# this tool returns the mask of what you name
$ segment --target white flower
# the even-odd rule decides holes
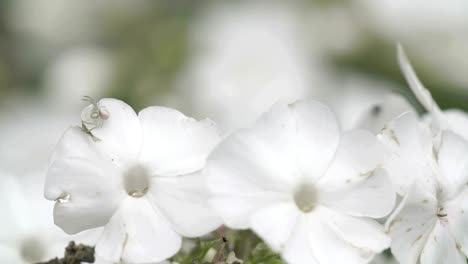
[[[220,5],[209,12],[203,14],[202,19],[194,27],[193,47],[197,52],[180,79],[179,92],[184,96],[190,95],[193,111],[202,116],[210,114],[223,129],[230,132],[253,122],[274,103],[280,99],[291,100],[305,97],[308,92],[319,86],[315,81],[323,76],[317,70],[314,59],[309,57],[304,43],[306,42],[298,18],[297,10],[285,3],[278,3],[266,6],[261,3],[244,2]]]
[[[96,254],[104,259],[115,262],[121,261],[135,263],[159,262],[175,254],[181,247],[181,236],[194,237],[202,235],[219,227],[220,221],[206,202],[207,192],[204,187],[200,171],[204,167],[206,157],[220,139],[215,126],[210,120],[196,121],[175,110],[162,107],[150,107],[143,110],[138,115],[126,104],[116,99],[103,99],[95,104],[98,109],[105,109],[107,113],[106,119],[90,131],[76,127],[70,128],[61,139],[52,157],[45,186],[45,195],[47,199],[56,201],[54,216],[55,223],[70,235],[94,227],[105,226],[103,233],[96,246]],[[94,113],[86,108],[83,113]]]
[[[468,219],[465,215],[468,190],[468,141],[454,132],[446,117],[446,113],[440,110],[427,89],[422,85],[416,76],[400,46],[399,47],[399,60],[402,70],[417,98],[428,111],[429,120],[422,122],[414,113],[407,113],[389,123],[380,138],[391,149],[394,154],[385,165],[397,188],[398,193],[404,196],[402,201],[392,215],[388,219],[386,227],[392,238],[391,251],[400,263],[419,263],[423,264],[434,263],[466,263],[466,256],[468,252],[468,234],[464,226]]]
[[[395,194],[384,170],[377,169],[387,154],[374,135],[369,132],[355,130],[341,134],[336,118],[328,108],[316,101],[290,104],[276,104],[255,123],[252,128],[239,131],[229,137],[215,149],[210,157],[205,171],[208,185],[213,194],[212,203],[229,227],[238,229],[251,228],[289,263],[368,263],[377,254],[389,246],[390,240],[384,233],[382,227],[372,219],[386,216],[394,208]]]
[[[1,185],[0,186],[0,207],[2,211],[0,219],[0,263],[34,263],[47,261],[56,257],[62,257],[66,246],[72,240],[92,246],[96,243],[98,236],[98,230],[92,230],[73,236],[67,235],[52,223],[50,216],[52,209],[51,204],[42,198],[42,186],[43,180],[42,173],[36,173],[28,175],[14,177],[0,172]]]
[[[466,263],[466,256],[468,252],[468,233],[465,227],[468,220],[467,209],[468,187],[468,142],[456,134],[450,131],[441,132],[440,148],[435,151],[429,127],[425,124],[419,123],[413,114],[407,114],[395,121],[393,127],[395,133],[393,133],[394,143],[398,146],[395,158],[400,162],[395,162],[389,167],[389,173],[392,177],[407,178],[404,198],[387,223],[387,228],[392,238],[392,252],[400,263],[419,263],[423,264],[434,263],[446,264]],[[398,165],[402,166],[396,170],[391,168]],[[408,187],[407,182],[413,182]]]

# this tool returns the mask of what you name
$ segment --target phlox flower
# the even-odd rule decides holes
[[[298,102],[290,104],[277,103],[250,128],[241,130],[233,134],[217,147],[210,156],[205,171],[208,186],[213,195],[211,202],[229,227],[237,229],[251,228],[275,251],[279,252],[288,263],[368,263],[375,255],[389,246],[390,241],[379,224],[373,218],[385,217],[394,207],[395,195],[385,171],[379,168],[386,156],[386,152],[372,133],[358,130],[342,133],[334,114],[323,104],[313,101]]]
[[[54,222],[67,233],[72,234],[96,227],[104,226],[104,230],[96,246],[96,254],[105,260],[115,262],[141,263],[158,262],[172,256],[180,249],[182,236],[194,237],[206,234],[219,226],[220,221],[207,202],[207,195],[200,172],[204,166],[206,157],[220,139],[214,123],[209,120],[197,121],[173,109],[162,107],[150,107],[143,110],[137,115],[131,107],[121,101],[113,99],[103,99],[98,102],[94,102],[82,111],[82,127],[72,127],[63,135],[52,156],[45,186],[45,198],[56,201],[54,212]]]
[[[47,261],[54,258],[63,256],[65,248],[70,240],[93,246],[97,240],[99,230],[90,230],[77,235],[71,236],[66,234],[53,224],[51,217],[52,207],[48,201],[42,199],[43,180],[42,173],[32,173],[28,175],[16,176],[8,175],[4,173],[0,173],[0,177],[2,182],[0,186],[0,208],[3,210],[0,218],[0,262],[3,263],[27,264]]]
[[[425,264],[432,263],[453,264],[466,262],[468,234],[464,226],[468,221],[465,215],[468,190],[468,141],[456,133],[452,129],[445,116],[445,112],[441,111],[428,91],[422,86],[408,62],[400,46],[399,49],[399,58],[402,69],[417,97],[428,111],[430,121],[423,122],[415,113],[407,113],[390,122],[383,131],[380,139],[393,152],[393,156],[386,162],[385,167],[392,178],[399,194],[404,197],[387,221],[386,228],[392,239],[391,250],[397,260],[404,264],[418,263]]]
[[[466,263],[468,234],[464,227],[468,220],[466,215],[468,173],[468,142],[458,135],[450,131],[443,131],[441,135],[440,148],[435,151],[429,127],[425,123],[421,123],[414,114],[409,113],[394,121],[390,128],[393,134],[385,136],[388,144],[393,140],[395,156],[386,166],[391,176],[395,178],[400,193],[404,195],[403,200],[387,222],[387,229],[392,238],[392,252],[400,263],[445,263],[449,264]]]

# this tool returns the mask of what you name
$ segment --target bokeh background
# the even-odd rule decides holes
[[[336,112],[349,114],[380,105],[389,93],[401,94],[417,109],[421,110],[409,91],[396,62],[396,42],[402,43],[422,81],[431,91],[442,108],[468,109],[468,0],[386,0],[244,1],[188,1],[117,0],[109,1],[83,0],[75,1],[53,0],[0,0],[0,175],[14,175],[23,186],[34,178],[38,189],[27,193],[40,192],[48,158],[56,142],[67,127],[79,123],[79,113],[86,103],[81,100],[82,96],[114,97],[125,101],[138,111],[147,106],[160,105],[176,108],[190,116],[214,119],[225,134],[250,123],[271,104],[280,99],[314,98],[328,102]],[[352,117],[340,117],[344,127],[352,127]],[[45,222],[53,223],[48,210]],[[37,195],[26,201],[35,201],[42,198]],[[391,106],[404,109],[398,102]]]

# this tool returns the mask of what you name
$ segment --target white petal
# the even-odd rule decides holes
[[[378,222],[367,218],[360,218],[351,216],[328,209],[324,207],[319,207],[322,219],[327,219],[328,226],[342,239],[357,248],[374,253],[379,253],[381,252],[390,246],[390,238],[385,234],[384,229]],[[361,234],[367,234],[364,236]]]
[[[270,205],[287,200],[285,196],[284,198],[278,195],[266,195],[240,195],[236,196],[232,195],[217,195],[209,201],[210,203],[220,216],[222,218],[225,225],[231,228],[238,229],[246,229],[250,227],[250,216],[262,208],[268,207]]]
[[[398,53],[398,60],[401,70],[414,94],[418,100],[428,112],[432,115],[433,119],[433,125],[436,133],[441,129],[445,128],[446,124],[445,118],[442,113],[439,107],[436,103],[432,97],[430,93],[422,84],[417,76],[408,59],[401,45],[397,45]]]
[[[300,212],[293,202],[284,202],[282,203],[278,203],[262,209],[255,213],[251,217],[251,229],[256,233],[275,251],[281,251],[285,248],[286,244],[289,240],[298,221],[298,217],[300,216]]]
[[[78,128],[71,128],[64,135],[57,148],[60,155],[54,153],[54,161],[50,166],[48,172],[45,185],[45,197],[50,200],[57,200],[54,210],[54,222],[66,232],[70,234],[76,233],[91,228],[102,226],[108,221],[116,208],[118,202],[125,194],[123,187],[121,185],[121,178],[120,173],[116,166],[111,162],[100,157],[96,150],[93,149],[92,140]]]
[[[395,200],[395,194],[390,179],[383,169],[375,169],[383,163],[387,154],[384,148],[374,135],[368,132],[355,130],[348,132],[343,135],[334,160],[326,174],[316,183],[319,194],[320,202],[334,209],[356,216],[382,217],[390,213],[393,208]]]
[[[332,175],[328,175],[322,179],[317,183],[319,194],[320,203],[334,209],[347,214],[355,216],[363,216],[377,218],[384,217],[390,213],[394,206],[396,197],[390,180],[386,172],[380,168],[367,174],[361,175],[349,175],[349,179],[344,179],[340,182],[328,183],[328,179],[334,180]]]
[[[439,220],[436,224],[428,239],[424,248],[422,251],[420,262],[422,264],[466,264],[466,258],[459,249],[457,244],[451,234],[447,225]]]
[[[389,154],[384,146],[378,141],[377,137],[369,132],[361,130],[353,130],[343,134],[340,143],[338,147],[338,151],[335,157],[333,166],[340,166],[341,168],[346,167],[345,169],[351,171],[355,171],[362,174],[369,172],[382,165]]]
[[[427,190],[423,189],[421,184],[414,184],[409,190],[407,194],[395,211],[389,218],[387,222],[386,227],[392,239],[391,250],[396,259],[401,263],[416,263],[418,259],[430,233],[433,228],[436,221],[437,207],[437,201],[433,193],[428,192]]]
[[[149,199],[164,215],[178,233],[186,237],[195,237],[204,235],[214,230],[222,224],[221,220],[217,215],[209,203],[209,192],[205,186],[205,182],[200,172],[197,173],[174,177],[157,177],[152,180],[152,186],[149,191]]]
[[[443,186],[444,193],[442,194],[447,198],[456,196],[466,185],[468,182],[468,142],[466,141],[460,136],[450,131],[444,131],[442,135],[442,139],[438,157],[440,171],[439,180]]]
[[[340,140],[340,130],[337,119],[328,107],[317,102],[309,101],[311,102],[297,102],[288,108],[292,108],[296,117],[296,138],[295,142],[297,147],[299,165],[303,173],[312,178],[316,177],[324,174],[336,153]]]
[[[375,252],[368,249],[360,248],[345,240],[341,237],[342,235],[333,230],[328,223],[329,221],[327,213],[320,212],[321,208],[317,208],[314,212],[308,215],[308,234],[313,254],[318,261],[318,263],[353,263],[360,264],[369,262],[374,256]]]
[[[288,262],[286,263],[297,264],[315,264],[322,263],[317,260],[313,254],[309,237],[309,229],[307,217],[305,214],[300,214],[297,222],[288,242],[287,242],[286,246],[282,252],[282,258]]]
[[[207,119],[199,121],[188,117],[177,111],[169,108],[161,107],[150,107],[143,110],[139,113],[143,132],[143,141],[144,143],[141,154],[141,159],[149,165],[154,173],[161,176],[172,175],[180,175],[194,172],[202,169],[205,164],[207,156],[220,140],[220,136],[214,123]]]
[[[447,219],[450,230],[453,237],[454,237],[460,248],[467,256],[468,254],[468,229],[466,228],[468,225],[468,188],[465,188],[456,198],[444,204],[444,209],[447,215],[446,219]]]
[[[318,102],[312,101],[298,101],[292,104],[277,103],[266,113],[259,119],[252,129],[254,134],[274,151],[277,156],[284,162],[290,162],[296,164],[300,169],[300,176],[306,176],[309,181],[313,181],[324,174],[335,154],[340,138],[340,130],[335,115],[331,112],[329,108]]]
[[[175,232],[171,228],[168,222],[152,207],[147,199],[143,198],[135,198],[129,197],[124,200],[119,209],[106,226],[102,236],[96,246],[96,254],[106,260],[116,262],[122,261],[130,263],[137,263],[160,262],[174,255],[180,249],[181,243],[181,237]]]
[[[214,193],[225,193],[234,194],[245,193],[254,194],[262,192],[287,192],[295,187],[298,181],[294,176],[294,170],[290,163],[284,162],[265,142],[250,131],[240,131],[226,138],[213,152],[210,156],[205,171],[208,178],[208,185]]]
[[[109,115],[108,120],[103,120],[102,127],[95,128],[91,132],[98,140],[94,143],[112,158],[115,163],[123,165],[135,160],[137,158],[140,151],[142,142],[141,129],[138,117],[132,108],[122,101],[114,99],[107,98],[99,101],[98,105],[107,111]]]
[[[365,112],[361,114],[359,119],[355,121],[355,125],[350,128],[355,129],[364,129],[372,132],[376,134],[380,133],[382,129],[388,121],[393,119],[408,111],[414,111],[414,109],[408,101],[402,95],[398,94],[388,93],[388,91],[384,90],[387,94],[378,95],[381,101],[376,102],[372,105],[367,107]],[[349,117],[349,112],[346,112],[345,118]],[[373,90],[377,90],[373,87],[371,86]]]
[[[378,141],[376,136],[367,131],[355,130],[344,133],[341,140],[335,157],[327,172],[318,182],[327,185],[331,185],[335,188],[345,185],[345,182],[358,178],[371,172],[382,165],[389,154],[384,146]]]
[[[420,182],[429,186],[434,185],[434,176],[436,164],[434,157],[434,151],[432,138],[430,130],[428,126],[420,121],[415,113],[406,113],[387,124],[380,137],[381,141],[392,151],[393,156],[387,160],[384,166],[388,172],[396,188],[396,191],[401,195],[405,195],[407,190],[415,180],[419,180]]]
[[[213,205],[228,226],[234,228],[249,228],[249,214],[267,205],[286,198],[290,200],[289,191],[293,189],[295,185],[295,180],[285,178],[293,174],[289,164],[285,164],[274,155],[265,144],[251,133],[244,131],[235,134],[229,137],[217,147],[210,157],[204,171],[207,185],[214,196],[211,200]]]

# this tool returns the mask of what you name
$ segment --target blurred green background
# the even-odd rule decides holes
[[[110,65],[111,77],[100,85],[98,93],[90,92],[94,96],[116,97],[124,100],[138,110],[148,105],[163,104],[172,106],[189,105],[190,98],[179,96],[176,103],[166,100],[175,88],[177,80],[189,60],[197,55],[190,41],[196,22],[222,3],[217,1],[118,1],[2,0],[0,4],[0,104],[20,95],[41,98],[50,92],[50,78],[60,78],[60,60],[69,53],[83,48],[95,51],[98,56],[104,54]],[[404,45],[420,77],[443,108],[456,108],[468,109],[468,74],[464,73],[468,64],[468,41],[466,24],[468,5],[462,1],[416,1],[407,4],[404,0],[390,1],[362,1],[318,0],[314,1],[296,1],[289,6],[302,24],[301,31],[305,48],[315,51],[305,55],[307,60],[318,60],[338,79],[341,74],[355,73],[385,81],[400,87],[406,86],[395,60],[395,43],[400,41]],[[65,78],[59,85],[64,91],[74,89],[76,80]],[[76,79],[88,77],[80,76],[81,70],[86,71],[86,64],[81,68],[76,66]],[[248,11],[250,2],[236,2]],[[260,2],[266,10],[274,2]],[[63,97],[72,97],[73,93],[63,91]]]

